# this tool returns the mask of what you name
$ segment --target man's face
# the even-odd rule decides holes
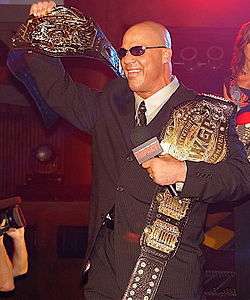
[[[166,51],[168,51],[171,58],[171,49],[159,49],[146,49],[145,53],[141,56],[134,56],[128,52],[127,52],[126,56],[121,59],[122,66],[128,81],[130,89],[135,92],[142,97],[146,98],[150,96],[169,83],[168,64],[167,66],[164,62]],[[164,45],[162,41],[158,38],[154,36],[150,30],[143,30],[139,29],[129,30],[124,36],[121,48],[129,49],[134,46],[160,46]]]

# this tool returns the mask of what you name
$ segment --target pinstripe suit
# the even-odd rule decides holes
[[[146,171],[138,165],[132,154],[132,150],[136,145],[134,137],[135,123],[134,119],[135,113],[133,93],[129,90],[126,80],[120,79],[112,81],[103,92],[99,93],[79,84],[74,84],[67,75],[57,59],[47,58],[37,55],[29,55],[27,59],[27,63],[44,98],[56,111],[60,115],[78,128],[91,134],[93,138],[93,189],[91,203],[88,250],[86,256],[86,260],[90,258],[92,265],[89,276],[90,280],[86,288],[86,299],[120,299],[124,291],[140,250],[139,239],[156,186],[149,177]],[[242,195],[249,192],[249,165],[232,123],[230,126],[228,138],[229,154],[227,159],[215,165],[202,162],[187,162],[187,178],[180,197],[191,197],[196,200],[180,246],[175,256],[169,263],[163,277],[158,293],[158,299],[177,299],[194,300],[201,299],[202,289],[203,257],[199,246],[203,239],[203,227],[205,220],[208,203],[227,200],[235,201]],[[175,107],[184,102],[195,99],[196,93],[181,85],[148,126],[144,134],[145,140],[159,135],[163,126],[169,118]],[[105,216],[115,206],[115,226],[113,231],[102,226]]]

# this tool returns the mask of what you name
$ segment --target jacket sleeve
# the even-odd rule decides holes
[[[31,94],[33,93],[33,100],[36,102],[41,101],[37,99],[40,98],[48,104],[50,108],[73,125],[81,130],[91,133],[100,114],[100,109],[98,103],[101,94],[81,84],[75,83],[65,71],[60,59],[27,52],[23,57],[24,61],[15,63],[20,63],[25,68],[25,75],[21,74],[20,70],[17,70],[17,75],[15,76],[25,84]],[[34,92],[34,85],[36,90]]]
[[[216,164],[205,163],[207,162],[197,162],[187,161],[187,174],[185,183],[181,193],[180,194],[181,197],[188,197],[195,198],[199,201],[202,201],[207,203],[211,203],[223,201],[236,201],[249,194],[250,196],[250,164],[248,161],[243,145],[239,140],[236,130],[234,118],[232,114],[229,124],[228,133],[228,153],[227,158]]]

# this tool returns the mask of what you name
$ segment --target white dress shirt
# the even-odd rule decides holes
[[[163,106],[169,99],[179,86],[179,82],[176,76],[172,76],[172,79],[170,83],[161,89],[151,96],[145,99],[139,96],[138,94],[134,93],[135,99],[135,104],[136,118],[139,106],[142,101],[145,101],[146,110],[146,114],[147,124],[149,124],[152,120],[158,113]]]
[[[146,113],[145,113],[148,125],[158,113],[166,102],[167,102],[180,85],[178,80],[176,76],[172,76],[172,79],[170,83],[161,89],[151,96],[145,99],[139,96],[136,92],[134,93],[135,99],[135,109],[136,113],[135,118],[137,118],[138,109],[141,102],[144,101],[145,103],[146,109]],[[184,183],[182,182],[177,182],[176,185],[176,190],[180,192],[182,190]]]

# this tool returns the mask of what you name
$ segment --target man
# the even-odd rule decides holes
[[[176,299],[189,300],[202,300],[202,278],[203,258],[200,247],[203,237],[203,229],[208,203],[227,200],[237,200],[239,194],[246,193],[248,188],[247,181],[249,177],[249,165],[242,147],[232,125],[228,134],[228,157],[217,165],[203,162],[181,161],[169,155],[160,156],[145,162],[140,167],[131,150],[141,143],[155,136],[159,137],[164,126],[177,106],[195,99],[197,94],[181,85],[172,73],[171,58],[172,57],[170,34],[162,25],[151,22],[143,22],[132,27],[125,33],[119,53],[127,80],[121,79],[115,80],[108,85],[102,93],[97,93],[83,85],[75,84],[65,72],[58,59],[30,53],[26,53],[26,62],[44,99],[64,118],[78,128],[91,134],[93,138],[93,190],[89,226],[89,242],[85,260],[91,262],[88,274],[88,282],[85,288],[85,299],[122,299],[141,250],[139,242],[145,224],[148,211],[156,190],[160,186],[179,184],[179,198],[187,197],[195,199],[190,218],[185,227],[180,245],[174,257],[168,262],[156,295],[153,299],[164,300]],[[56,4],[50,1],[31,5],[30,13],[36,16],[45,16]],[[137,126],[146,125],[142,142],[135,132]],[[135,299],[132,293],[124,299]],[[147,295],[139,299],[149,299]]]
[[[4,235],[0,235],[0,292],[6,292],[14,290],[15,286],[14,281],[14,277],[22,275],[26,273],[28,268],[28,258],[26,246],[24,236],[24,227],[19,228],[11,228],[5,233],[12,238],[13,242],[13,256],[11,261],[5,247],[4,242]],[[0,229],[5,226],[5,220],[3,220],[1,224]]]

